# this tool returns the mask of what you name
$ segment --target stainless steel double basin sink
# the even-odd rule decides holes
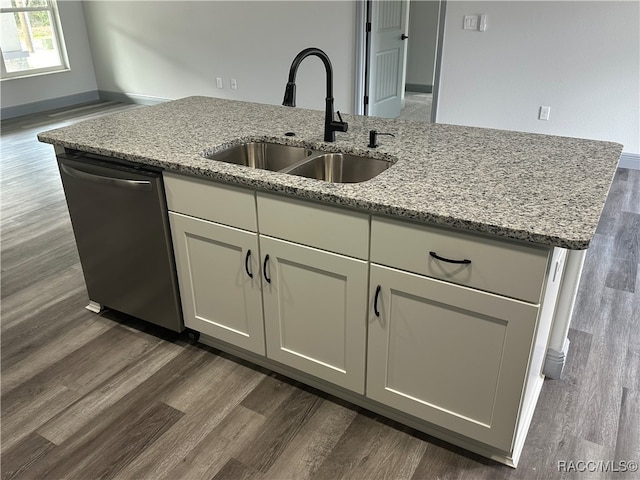
[[[216,153],[204,156],[209,159],[261,169],[273,171],[335,183],[360,183],[375,177],[391,166],[392,162],[386,160],[341,153],[329,153],[296,146],[285,145],[267,142],[247,142],[226,149]]]

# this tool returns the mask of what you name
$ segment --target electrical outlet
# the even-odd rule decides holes
[[[217,88],[222,89],[223,87],[223,79],[221,77],[217,77],[216,80]]]
[[[545,120],[545,121],[549,120],[551,107],[549,106],[541,106],[539,112],[539,120]]]
[[[478,28],[478,30],[482,32],[486,31],[487,27],[487,15],[483,15],[485,14],[479,16],[480,20]]]
[[[238,89],[237,80],[233,78],[230,81],[230,83],[231,89],[236,90]]]

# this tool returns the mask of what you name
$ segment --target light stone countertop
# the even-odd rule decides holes
[[[573,249],[586,249],[593,236],[623,147],[617,143],[498,130],[343,115],[350,127],[347,133],[336,132],[336,143],[323,142],[324,111],[252,103],[206,97],[189,97],[183,99],[109,115],[38,134],[39,141],[56,145],[161,167],[167,170],[197,175],[216,180],[401,218],[538,244]],[[373,179],[359,184],[337,184],[205,159],[203,153],[211,153],[246,140],[264,140],[330,151],[339,151],[395,160],[393,166]],[[370,129],[393,133],[396,137],[380,136],[378,149],[366,148]],[[285,132],[296,132],[294,137],[285,136]]]

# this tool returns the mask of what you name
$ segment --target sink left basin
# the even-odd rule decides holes
[[[307,158],[313,153],[312,150],[306,148],[265,142],[249,142],[237,145],[216,153],[208,155],[205,158],[246,166],[253,168],[278,171],[291,166]]]

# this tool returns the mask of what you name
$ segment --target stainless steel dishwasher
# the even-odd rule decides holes
[[[184,329],[161,170],[91,154],[69,152],[56,155],[90,301],[88,309],[97,312],[107,307],[178,332]]]

